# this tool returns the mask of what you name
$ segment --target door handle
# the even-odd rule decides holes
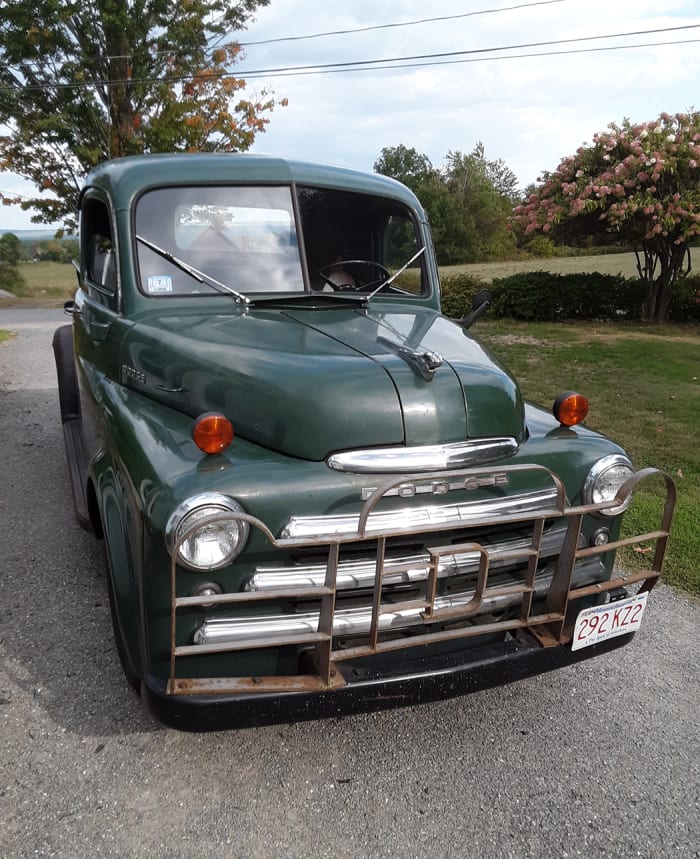
[[[110,327],[110,322],[98,322],[91,318],[88,322],[88,330],[91,338],[95,341],[106,341]]]

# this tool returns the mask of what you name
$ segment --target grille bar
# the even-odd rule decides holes
[[[266,565],[258,567],[245,586],[246,591],[257,592],[286,591],[290,588],[322,588],[325,577],[325,562],[290,565]],[[417,554],[387,558],[383,567],[383,581],[385,585],[413,584],[427,579],[430,569],[430,554],[426,552]],[[376,573],[376,562],[369,560],[340,560],[337,577],[337,591],[343,591],[373,587]],[[439,579],[478,572],[480,554],[476,551],[459,553],[451,545],[451,551],[440,558],[437,573]],[[496,542],[485,541],[480,544],[489,551],[491,571],[504,568],[515,558],[519,557],[518,550],[528,548],[532,542],[531,538],[515,538]],[[566,530],[565,525],[556,525],[544,532],[539,545],[539,558],[544,559],[556,556],[561,549]],[[517,553],[509,556],[510,551]]]

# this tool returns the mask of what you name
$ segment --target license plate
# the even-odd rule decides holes
[[[605,640],[637,630],[640,626],[648,595],[648,591],[635,596],[608,604],[582,610],[577,617],[572,644],[572,651],[596,644]]]

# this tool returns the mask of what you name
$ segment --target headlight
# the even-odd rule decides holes
[[[625,456],[617,454],[604,457],[597,461],[590,470],[584,483],[583,492],[583,500],[585,504],[601,503],[615,498],[620,488],[634,472],[631,462]],[[618,515],[628,508],[632,499],[631,493],[623,504],[598,511],[600,515],[611,516]]]
[[[228,514],[246,513],[243,507],[231,498],[217,493],[205,493],[188,499],[177,507],[169,519],[165,531],[165,538],[168,551],[171,555],[177,543],[187,532],[191,532],[180,545],[178,551],[178,562],[194,570],[211,570],[225,566],[237,557],[245,545],[249,531],[248,523],[234,518],[221,519]],[[210,521],[213,517],[218,517],[218,521]]]

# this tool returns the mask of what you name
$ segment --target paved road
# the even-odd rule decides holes
[[[0,310],[0,327],[17,331],[17,337],[0,348],[0,857],[247,857],[681,857],[700,856],[699,673],[697,655],[700,609],[665,587],[654,592],[641,631],[629,648],[569,669],[457,700],[368,716],[208,735],[185,735],[157,727],[145,715],[120,674],[112,639],[99,545],[75,525],[71,513],[50,346],[52,331],[62,318],[59,312]]]

